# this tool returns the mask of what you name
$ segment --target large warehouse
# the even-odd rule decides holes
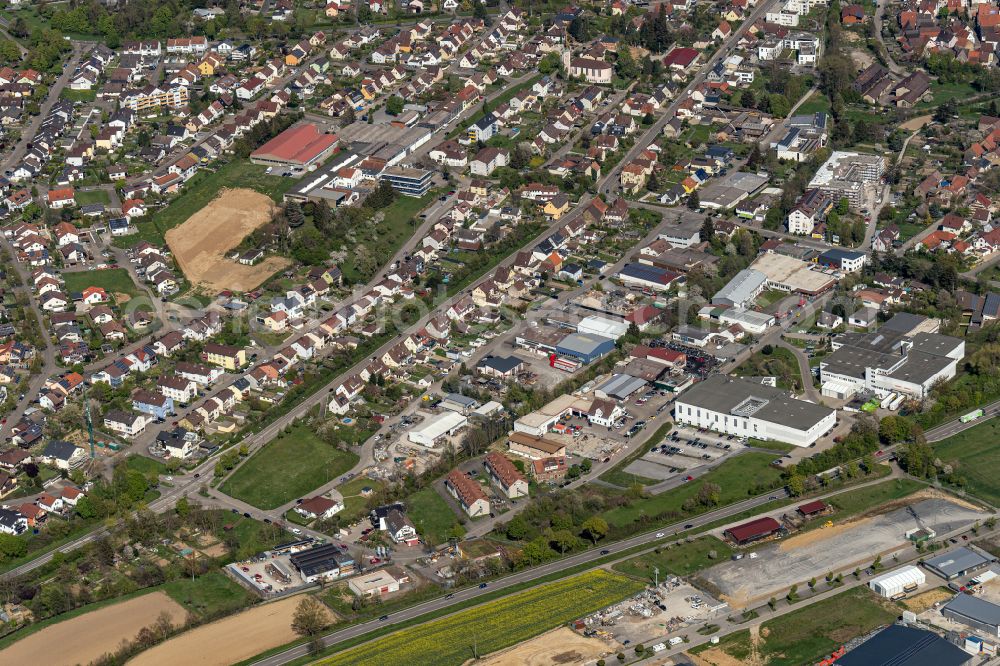
[[[750,269],[763,273],[767,279],[767,288],[807,295],[819,295],[831,289],[836,285],[838,278],[834,271],[817,268],[815,264],[775,252],[767,252],[762,254],[751,264]]]
[[[583,363],[588,364],[602,357],[615,349],[615,340],[610,338],[592,334],[574,333],[563,338],[556,346],[556,353],[561,355],[575,358]]]
[[[723,305],[738,308],[744,308],[751,304],[764,289],[767,281],[766,275],[759,271],[751,269],[744,269],[738,273],[711,298],[712,305]]]
[[[1000,637],[1000,606],[984,599],[970,594],[960,593],[942,607],[941,612],[944,616],[996,638]]]
[[[945,554],[930,558],[924,561],[923,565],[940,577],[946,580],[951,580],[981,571],[991,564],[992,560],[969,548],[962,547]]]
[[[973,663],[973,656],[935,633],[928,630],[897,624],[892,624],[860,645],[847,652],[836,661],[837,666],[962,666]]]
[[[250,158],[252,163],[273,166],[304,168],[320,162],[328,156],[337,145],[338,139],[337,135],[321,133],[315,124],[306,123],[289,128],[251,153]]]
[[[897,392],[919,400],[924,398],[935,384],[950,379],[956,375],[958,362],[965,357],[965,343],[962,339],[931,333],[918,332],[912,337],[890,325],[891,321],[876,331],[868,333],[845,333],[834,338],[832,342],[833,352],[820,362],[820,377],[823,387],[823,394],[829,397],[847,398],[862,390],[869,390],[882,397]]]
[[[467,418],[459,412],[453,411],[446,411],[440,414],[420,413],[425,418],[421,424],[409,431],[408,436],[409,441],[429,448],[434,446],[443,438],[454,434],[468,423]]]
[[[835,426],[836,410],[792,397],[788,392],[749,380],[721,375],[713,375],[689,389],[676,399],[674,413],[677,422],[722,433],[759,439],[780,441],[803,447],[810,446]]]
[[[636,263],[628,263],[617,274],[618,279],[627,286],[632,286],[642,288],[647,288],[658,291],[667,291],[675,283],[682,284],[687,280],[682,274],[672,271]]]

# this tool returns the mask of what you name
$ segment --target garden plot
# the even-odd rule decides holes
[[[793,536],[785,540],[755,548],[759,557],[721,563],[703,572],[701,577],[721,592],[723,600],[738,608],[765,601],[772,596],[782,596],[792,584],[802,585],[812,578],[822,578],[826,573],[851,571],[856,567],[867,567],[878,555],[887,555],[907,545],[905,532],[921,526],[908,509],[913,509],[924,527],[934,530],[939,538],[986,518],[986,513],[971,505],[950,498],[934,497],[883,514],[855,519],[824,529],[820,528]]]

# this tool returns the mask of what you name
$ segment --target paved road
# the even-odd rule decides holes
[[[1000,415],[1000,400],[987,405],[982,408],[985,412],[985,416],[968,423],[962,423],[960,420],[956,419],[931,429],[925,432],[925,436],[927,441],[932,443],[940,441],[980,424],[987,420]]]
[[[789,343],[783,339],[778,339],[777,345],[792,352],[796,359],[803,384],[805,394],[810,401],[819,404],[821,401],[821,393],[814,387],[812,371],[809,365],[808,357],[802,349]]]
[[[882,24],[884,17],[886,6],[886,0],[877,0],[876,9],[873,18],[873,26],[875,31],[876,37],[883,48],[886,62],[890,71],[898,76],[906,76],[906,71],[894,61],[888,47],[884,41],[882,31]]]
[[[530,582],[565,569],[593,562],[604,557],[603,551],[618,552],[638,546],[647,545],[653,546],[664,541],[665,537],[657,537],[656,534],[672,535],[682,530],[700,527],[772,501],[770,497],[781,498],[787,497],[787,493],[781,489],[766,495],[761,495],[691,519],[686,523],[679,523],[620,541],[601,550],[595,549],[519,572],[490,583],[486,589],[475,587],[459,590],[449,597],[444,597],[413,606],[392,614],[384,621],[375,620],[330,633],[323,637],[323,645],[328,646],[363,635],[378,628],[394,625],[420,616],[430,612],[446,609],[456,604],[517,585]],[[278,666],[308,654],[308,646],[298,646],[255,662],[255,666]]]

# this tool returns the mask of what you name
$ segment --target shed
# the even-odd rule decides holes
[[[827,505],[821,500],[816,500],[804,504],[797,507],[797,512],[804,517],[810,517],[821,513],[827,509]]]
[[[767,537],[780,532],[782,528],[780,524],[773,518],[769,517],[765,517],[729,528],[725,530],[725,535],[739,545],[744,545]]]

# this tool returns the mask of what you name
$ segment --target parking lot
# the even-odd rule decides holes
[[[277,594],[305,586],[301,578],[291,565],[289,555],[263,554],[256,558],[228,565],[231,571],[258,592],[264,594]]]
[[[651,479],[666,480],[697,466],[715,464],[725,457],[740,452],[746,447],[740,438],[724,436],[709,432],[699,432],[695,429],[680,427],[670,433],[664,442],[655,442],[648,452],[625,468],[626,472]]]

